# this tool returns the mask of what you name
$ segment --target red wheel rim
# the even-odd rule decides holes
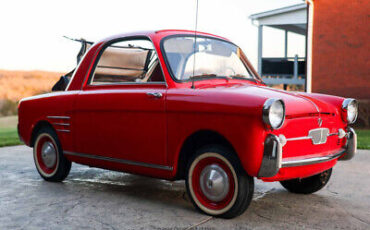
[[[207,157],[202,159],[198,162],[194,168],[192,175],[192,181],[191,181],[193,189],[195,195],[197,200],[205,207],[212,210],[221,210],[225,208],[233,199],[235,191],[235,182],[233,174],[228,165],[221,159],[214,157]],[[205,167],[210,165],[216,165],[222,168],[227,175],[228,179],[229,187],[227,195],[220,201],[215,202],[207,198],[203,192],[200,185],[200,181],[201,173]]]
[[[44,135],[46,136],[43,136],[38,140],[36,150],[36,158],[39,169],[43,171],[43,173],[47,174],[51,174],[56,170],[58,162],[58,154],[57,149],[55,145],[53,140],[48,136]],[[45,143],[50,143],[53,147],[55,150],[56,158],[55,163],[51,166],[48,167],[43,160],[42,155],[42,149]]]

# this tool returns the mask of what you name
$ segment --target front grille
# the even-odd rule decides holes
[[[329,151],[336,151],[340,149],[344,142],[338,142],[338,135],[331,135],[332,133],[336,133],[341,126],[338,126],[342,123],[341,116],[333,116],[329,114],[324,115],[326,116],[319,116],[322,120],[322,126],[320,127],[318,123],[318,116],[310,117],[303,117],[292,119],[287,119],[283,127],[276,132],[277,135],[282,134],[288,139],[293,138],[297,138],[300,140],[294,141],[288,141],[283,148],[283,158],[290,157],[298,157],[308,155],[326,153]],[[329,134],[325,143],[319,144],[314,144],[312,139],[309,135],[310,130],[320,129],[320,128],[325,128],[329,130]],[[319,133],[312,133],[312,136],[317,139],[317,143],[325,141],[321,139],[321,132]]]
[[[311,137],[312,143],[316,145],[321,144],[322,144],[326,143],[328,134],[329,134],[329,129],[327,128],[317,128],[319,129],[314,129],[310,130],[308,136]]]

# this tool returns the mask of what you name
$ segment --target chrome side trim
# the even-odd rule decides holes
[[[47,118],[52,119],[70,119],[70,117],[68,116],[47,116]]]
[[[338,158],[347,150],[342,150],[337,153],[336,153],[329,155],[320,157],[306,158],[291,160],[287,160],[282,162],[282,168],[287,167],[291,167],[307,165],[321,163],[333,160]]]
[[[320,118],[320,112],[319,107],[315,104],[317,103],[315,103],[310,99],[309,98],[304,96],[297,93],[294,94],[294,95],[299,97],[311,103],[315,108],[319,115]]]
[[[71,130],[58,129],[55,130],[59,132],[64,132],[69,133],[70,131]]]
[[[53,125],[64,126],[70,126],[70,124],[68,123],[52,123]]]
[[[138,166],[150,168],[165,170],[172,171],[173,169],[173,167],[155,164],[140,162],[127,160],[114,158],[102,156],[87,154],[83,153],[79,153],[68,151],[64,151],[64,154],[74,156],[83,157],[93,159],[106,161],[124,164]]]
[[[66,91],[52,92],[44,94],[33,96],[21,99],[20,103],[21,102],[31,100],[42,98],[56,97],[58,96],[65,95],[69,95],[78,94],[79,92],[79,90],[69,90],[71,91]]]
[[[328,136],[333,136],[338,135],[339,137],[338,133],[330,133],[326,136],[330,137]]]
[[[313,137],[309,135],[307,136],[296,137],[290,138],[286,138],[286,141],[290,141],[305,140],[311,139],[311,141]],[[329,133],[325,136],[328,136],[326,137],[333,136],[337,135],[340,139],[343,138],[343,134],[344,130],[343,129],[339,129],[338,132],[333,133]],[[317,128],[320,129],[327,129],[325,128]],[[310,131],[312,131],[311,129]]]
[[[310,99],[303,96],[301,97],[305,99],[308,101],[313,105],[314,105],[314,106],[319,114],[319,118],[320,116],[320,112],[319,107],[315,104],[317,103],[315,103]]]
[[[166,85],[166,82],[123,82],[109,83],[111,82],[103,83],[98,83],[94,82],[96,83],[91,83],[90,86],[100,86],[104,85],[102,86],[109,85]]]
[[[311,137],[309,136],[304,136],[302,137],[288,138],[286,138],[287,141],[291,141],[302,140],[311,139]]]

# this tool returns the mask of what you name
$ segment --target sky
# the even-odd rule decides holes
[[[184,29],[195,30],[196,0],[127,0],[115,1],[111,0],[97,1],[68,0],[58,1],[36,0],[9,0],[0,2],[0,69],[15,70],[40,70],[68,72],[76,66],[76,56],[80,47],[79,43],[64,39],[63,35],[75,38],[84,38],[91,41],[97,41],[105,37],[117,34],[135,31],[167,29]],[[215,34],[228,38],[243,49],[252,63],[256,68],[257,62],[257,27],[253,25],[248,17],[252,14],[291,5],[302,3],[302,0],[199,0],[198,17],[198,30]],[[284,31],[267,27],[264,31],[264,44],[263,57],[284,57]],[[289,34],[289,43],[288,56],[304,55],[304,36]]]

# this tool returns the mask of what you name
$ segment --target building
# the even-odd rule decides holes
[[[370,32],[369,19],[370,5],[368,1],[364,0],[355,0],[351,1],[345,0],[315,0],[309,2],[309,20],[311,24],[311,39],[309,39],[312,46],[311,54],[312,58],[309,68],[311,69],[311,91],[323,93],[370,100]]]
[[[364,0],[307,0],[306,3],[251,15],[252,22],[258,25],[259,29],[259,41],[262,40],[262,32],[263,26],[269,26],[303,34],[302,30],[306,30],[306,58],[304,59],[306,67],[306,73],[301,75],[301,79],[304,79],[305,91],[310,92],[321,93],[341,96],[355,98],[360,100],[360,112],[359,123],[369,128],[370,120],[370,65],[369,61],[370,57],[370,32],[369,19],[370,5],[368,1]],[[260,43],[259,48],[259,71],[268,84],[278,84],[282,82],[285,84],[292,84],[297,82],[293,80],[300,75],[299,69],[297,74],[292,77],[288,75],[278,77],[272,80],[268,80],[269,76],[264,73],[264,66],[266,63],[262,55],[262,47]],[[303,19],[306,14],[306,21]]]
[[[302,80],[296,80],[288,78],[287,74],[270,73],[264,66],[269,64],[268,60],[272,58],[262,58],[262,49],[263,27],[267,26],[284,30],[286,34],[290,32],[301,34],[307,36],[307,63],[305,63],[306,57],[298,57],[298,60],[302,60],[307,66],[307,72],[297,69],[298,75],[302,75],[304,79],[307,73],[307,80],[303,80],[307,91],[324,93],[364,99],[370,99],[370,65],[369,61],[370,39],[370,31],[369,20],[370,4],[363,0],[352,1],[340,0],[312,0],[305,3],[251,15],[250,18],[258,27],[258,38],[259,42],[258,53],[258,71],[263,76],[277,76],[282,78],[275,79],[265,78],[266,83],[277,84],[281,83],[292,84],[297,83],[302,85]],[[287,52],[285,52],[285,57],[279,58],[281,68],[285,68],[283,60],[291,60],[295,57],[287,57]],[[285,51],[287,48],[288,43],[287,38],[285,41]]]
[[[265,83],[275,85],[284,83],[285,89],[287,85],[306,85],[306,56],[302,57],[298,57],[298,54],[292,57],[288,57],[288,32],[299,34],[305,36],[307,35],[307,5],[304,3],[295,5],[264,12],[254,14],[249,17],[254,25],[258,26],[258,71]],[[282,30],[285,32],[284,51],[284,57],[263,57],[263,32],[265,27],[269,27]]]

